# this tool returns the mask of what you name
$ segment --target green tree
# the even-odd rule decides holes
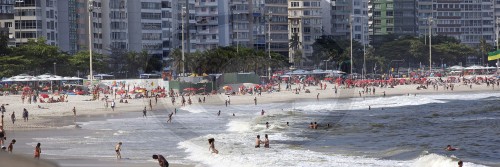
[[[53,73],[53,66],[54,62],[57,63],[58,67],[67,68],[71,68],[64,65],[67,65],[69,56],[60,52],[59,47],[46,44],[46,40],[43,38],[36,39],[38,40],[31,39],[25,44],[19,47],[13,48],[12,56],[21,56],[31,61],[27,64],[25,64],[26,66],[25,72],[32,75],[39,75],[45,73]],[[64,74],[66,70],[58,70],[62,72],[57,74]]]
[[[296,66],[299,65],[299,66],[303,63],[301,62],[295,62],[295,58],[298,56],[300,56],[301,57],[300,60],[302,59],[302,54],[301,50],[300,48],[302,44],[298,35],[298,33],[294,32],[296,33],[293,33],[289,42],[289,46],[292,50],[292,60],[294,61],[290,63],[292,63]],[[301,54],[297,54],[300,53],[301,53]],[[298,52],[299,51],[301,52]]]
[[[69,75],[75,75],[78,71],[80,74],[80,76],[85,75],[89,75],[90,70],[90,56],[89,51],[80,51],[74,55],[69,57],[69,63],[71,67],[71,72],[73,72]],[[92,56],[92,63],[94,75],[98,73],[106,73],[109,71],[108,60],[108,56],[103,55],[101,54],[93,53]]]
[[[491,44],[487,43],[485,39],[481,37],[479,45],[479,49],[478,49],[480,53],[478,54],[481,55],[483,62],[480,63],[486,64],[487,60],[487,58],[488,52],[489,52],[493,50],[493,46]]]

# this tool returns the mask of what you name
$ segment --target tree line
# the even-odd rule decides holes
[[[36,40],[30,40],[26,43],[18,47],[8,47],[8,37],[0,36],[0,78],[5,77],[9,77],[20,74],[39,75],[47,73],[54,74],[54,71],[57,75],[64,76],[79,76],[85,79],[89,72],[89,51],[81,51],[73,55],[63,52],[56,46],[46,44],[46,41],[43,37]],[[160,71],[163,65],[160,58],[154,57],[147,53],[147,51],[137,52],[131,52],[113,49],[109,55],[94,53],[92,57],[93,63],[93,70],[94,74],[100,73],[111,74],[118,78],[136,77],[141,73],[149,73],[155,71]]]
[[[357,41],[353,41],[353,51],[354,72],[361,73],[363,66],[363,55],[365,55],[366,61],[366,73],[383,73],[396,65],[404,67],[418,68],[422,65],[429,66],[429,39],[425,37],[415,37],[411,36],[397,37],[394,35],[385,35],[377,43],[370,46],[366,46],[365,51],[363,51],[363,45]],[[474,56],[483,60],[482,64],[487,64],[486,54],[495,49],[482,38],[478,47],[474,48],[464,44],[459,40],[452,37],[438,35],[432,37],[432,57],[433,67],[440,67],[441,62],[449,66],[461,64],[465,65],[468,57]],[[350,64],[350,40],[331,36],[321,36],[313,45],[314,52],[311,58],[313,63],[318,65],[324,60],[336,63],[336,66],[343,71],[349,72]],[[404,62],[399,61],[395,62],[392,60],[403,60]]]

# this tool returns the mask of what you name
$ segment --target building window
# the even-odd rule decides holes
[[[212,37],[212,39],[217,39],[217,35],[213,34]]]
[[[295,2],[291,2],[291,7],[299,7],[299,5],[300,7],[299,2],[293,1]]]

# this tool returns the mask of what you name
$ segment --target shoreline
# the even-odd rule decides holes
[[[56,103],[46,104],[51,108],[55,108],[56,112],[52,113],[38,113],[29,116],[34,118],[25,123],[18,118],[15,126],[8,126],[11,124],[9,114],[14,106],[20,108],[27,106],[32,107],[39,104],[15,104],[16,101],[8,101],[14,104],[7,106],[7,109],[5,121],[7,134],[16,132],[16,136],[23,132],[27,139],[29,138],[44,137],[29,133],[36,131],[60,131],[71,130],[71,128],[63,128],[73,125],[73,117],[71,111],[72,107],[68,107],[72,104],[77,107],[77,122],[87,122],[92,121],[126,117],[128,113],[136,112],[138,116],[142,114],[142,108],[148,104],[148,99],[134,99],[129,101],[129,104],[117,103],[116,112],[103,107],[104,102],[98,101],[71,101],[67,103]],[[290,91],[285,91],[267,94],[263,92],[262,96],[248,95],[242,95],[230,96],[231,100],[231,105],[246,105],[254,103],[253,98],[257,97],[258,101],[258,105],[263,104],[311,100],[316,100],[316,94],[320,93],[319,100],[358,98],[361,88],[345,89],[339,89],[338,95],[334,94],[333,86],[326,90],[315,90],[316,87],[307,87],[311,90],[310,94],[301,92],[298,96]],[[472,89],[461,85],[456,87],[454,91],[446,91],[441,90],[437,91],[428,89],[422,90],[410,89],[418,85],[400,85],[394,88],[376,88],[376,95],[368,95],[364,94],[362,97],[372,98],[375,97],[383,97],[382,92],[386,91],[386,97],[418,94],[416,95],[437,94],[450,94],[474,92],[475,93],[499,91],[500,89],[493,89],[484,85],[474,85]],[[121,161],[110,161],[95,163],[95,159],[88,157],[84,157],[65,159],[65,157],[50,157],[52,161],[64,164],[68,164],[85,166],[89,163],[94,163],[98,166],[110,166],[114,165],[130,167],[141,166],[154,163],[138,163],[127,163],[127,165]],[[222,108],[227,95],[219,94],[218,95],[202,96],[197,95],[193,96],[193,104],[202,106],[207,105],[220,105]],[[166,110],[169,112],[175,108],[180,108],[179,98],[176,98],[176,105],[172,106],[169,98],[160,98],[158,104],[155,104],[154,98],[149,98],[153,103],[153,107],[155,111],[147,111],[151,113],[159,111]],[[24,152],[29,154],[18,154],[21,155],[31,155],[32,150],[28,147],[27,142],[20,142],[19,140],[15,147]],[[208,97],[206,103],[197,103],[197,97]],[[6,96],[15,99],[20,103],[19,95]],[[192,165],[174,164],[170,166],[190,166]],[[21,114],[19,110],[14,109],[17,115]],[[89,96],[82,96],[79,98],[85,98]],[[26,148],[22,150],[23,143]],[[78,96],[73,99],[79,100]],[[4,104],[3,97],[0,98]],[[28,109],[31,113],[37,111],[31,111]]]

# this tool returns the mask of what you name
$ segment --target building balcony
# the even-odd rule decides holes
[[[459,8],[438,8],[435,10],[440,11],[461,11],[461,9]]]
[[[460,3],[463,1],[461,0],[438,0],[435,2],[440,3]]]
[[[437,16],[437,19],[461,19],[461,16]]]
[[[437,27],[461,27],[461,24],[437,24]]]

